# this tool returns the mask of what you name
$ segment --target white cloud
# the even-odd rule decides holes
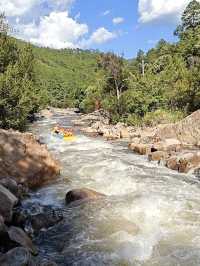
[[[75,0],[0,0],[0,11],[5,5],[7,9],[7,14],[9,14],[9,18],[16,30],[13,34],[17,37],[30,42],[39,46],[55,48],[55,49],[70,48],[89,48],[96,44],[99,45],[118,37],[119,33],[111,32],[102,26],[89,35],[89,28],[87,24],[79,22],[80,14],[79,12],[74,18],[69,15],[69,10],[72,4]],[[109,9],[103,13],[105,15],[110,14]]]
[[[58,49],[67,48],[74,48],[78,47],[78,43],[83,36],[88,33],[88,26],[85,24],[81,24],[69,17],[67,10],[66,12],[53,12],[49,14],[49,16],[42,17],[38,26],[34,22],[26,25],[21,26],[21,37],[35,44],[42,46],[54,48]]]
[[[39,0],[1,0],[0,3],[0,12],[5,12],[6,16],[16,16],[24,14],[27,11],[33,7],[33,5],[39,2]]]
[[[102,15],[105,16],[109,15],[111,11],[109,10],[107,10],[103,12]]]
[[[138,8],[140,17],[139,20],[140,22],[144,23],[168,17],[168,18],[177,20],[180,16],[184,9],[190,1],[191,0],[139,0],[139,3]]]
[[[55,10],[59,10],[63,9],[67,10],[72,4],[75,0],[0,0],[0,12],[5,12],[6,16],[11,17],[16,16],[20,16],[31,10],[33,7],[37,6],[41,7],[40,6],[45,5],[50,7],[54,9]]]
[[[58,11],[60,10],[65,11],[69,9],[75,1],[76,0],[40,0],[40,3],[47,3],[50,8],[54,11]]]
[[[124,22],[124,18],[122,17],[117,17],[113,18],[112,22],[113,20],[113,24],[118,25],[116,24],[120,24]]]
[[[92,47],[94,45],[100,45],[108,42],[118,37],[120,34],[113,32],[108,31],[106,28],[102,27],[100,28],[99,28],[91,34],[91,36],[87,39],[82,39],[80,43],[79,42],[79,47],[84,49]]]
[[[102,27],[100,28],[99,28],[91,35],[90,40],[89,38],[90,43],[96,44],[100,44],[105,43],[114,39],[118,36],[116,35],[118,34],[108,31],[106,28]]]

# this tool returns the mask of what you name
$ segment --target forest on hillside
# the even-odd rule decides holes
[[[112,123],[120,121],[136,126],[146,125],[150,126],[159,123],[173,122],[200,108],[200,2],[192,0],[182,14],[181,23],[177,27],[174,32],[178,39],[176,43],[169,43],[161,39],[154,48],[145,53],[141,50],[138,51],[137,57],[132,60],[126,60],[122,57],[111,53],[102,53],[98,51],[74,49],[55,50],[48,48],[40,48],[12,38],[8,34],[9,30],[4,13],[0,17],[0,128],[24,129],[28,121],[38,110],[47,106],[52,106],[65,108],[70,107],[78,107],[83,112],[90,112],[100,108],[108,112]]]

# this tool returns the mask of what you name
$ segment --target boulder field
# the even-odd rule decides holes
[[[20,201],[27,195],[29,188],[37,188],[41,186],[45,183],[56,179],[60,172],[60,166],[59,164],[48,151],[45,145],[41,145],[37,139],[31,133],[22,133],[12,130],[4,130],[0,129],[0,265],[5,266],[38,265],[47,265],[46,262],[35,262],[35,258],[33,256],[37,255],[37,249],[34,245],[30,237],[25,230],[28,223],[32,226],[31,231],[34,232],[43,228],[47,228],[55,224],[63,218],[59,216],[55,218],[55,214],[52,210],[52,216],[48,213],[41,211],[41,206],[37,215],[27,215],[27,210],[25,211],[26,215],[22,212],[23,208]],[[43,220],[40,218],[43,214]],[[47,264],[50,265],[56,265],[54,264]]]
[[[173,170],[176,170],[182,173],[186,173],[190,172],[196,174],[199,178],[200,176],[200,110],[196,111],[184,119],[176,123],[168,124],[162,124],[152,128],[146,127],[143,128],[129,127],[122,123],[114,125],[109,124],[109,115],[102,111],[97,111],[91,114],[81,115],[78,120],[74,121],[74,125],[81,126],[81,130],[86,134],[93,136],[102,136],[108,140],[125,139],[129,141],[129,149],[138,154],[147,156],[150,161],[156,161],[161,162],[169,168]]]
[[[200,109],[179,122],[172,124],[161,125],[155,128],[149,129],[139,133],[136,131],[131,140],[129,147],[132,151],[142,155],[147,155],[150,161],[157,161],[160,163],[161,161],[169,168],[177,171],[181,173],[193,173],[200,178],[200,114]]]

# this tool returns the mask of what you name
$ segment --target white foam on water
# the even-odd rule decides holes
[[[46,204],[58,204],[63,203],[66,192],[73,188],[87,187],[110,196],[100,203],[86,205],[84,215],[79,217],[79,213],[74,209],[75,221],[78,225],[85,221],[84,233],[80,231],[83,227],[77,228],[77,237],[82,236],[76,244],[74,249],[90,245],[91,250],[99,251],[99,256],[108,256],[118,263],[124,261],[133,266],[138,261],[140,266],[161,266],[165,265],[172,266],[200,266],[199,259],[200,255],[195,248],[200,248],[200,186],[193,176],[179,174],[154,163],[148,162],[146,157],[133,154],[118,143],[113,144],[102,139],[97,139],[77,134],[77,140],[73,142],[65,142],[61,139],[53,137],[49,131],[52,126],[56,121],[53,119],[40,122],[35,129],[41,134],[50,149],[62,163],[62,181],[50,186],[41,189],[35,197],[39,201]],[[102,235],[101,223],[104,219],[108,233],[107,237],[94,239],[90,237],[93,229],[96,235]],[[110,228],[115,227],[114,221],[124,220],[124,229],[121,225],[116,233],[111,233]],[[135,234],[128,231],[129,223],[135,224],[140,230]],[[182,249],[184,251],[187,264],[183,263]],[[97,253],[90,254],[84,251],[86,257]],[[161,250],[157,254],[155,250]],[[173,253],[171,247],[174,247]]]

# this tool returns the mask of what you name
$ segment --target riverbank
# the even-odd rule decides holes
[[[183,173],[192,173],[199,176],[200,168],[200,125],[200,109],[181,121],[173,124],[163,124],[150,128],[141,128],[127,127],[124,123],[119,123],[115,125],[110,125],[109,120],[104,113],[97,112],[87,115],[80,116],[78,120],[74,121],[74,125],[81,126],[81,130],[85,133],[94,136],[102,136],[108,140],[125,139],[129,141],[129,148],[134,152],[141,155],[146,155],[149,161],[156,161],[160,164],[162,164],[171,169]]]
[[[26,146],[33,142],[37,146],[40,157],[39,161],[45,159],[41,152],[44,148],[55,162],[59,160],[60,175],[43,181],[42,176],[36,180],[41,180],[36,189],[29,189],[18,203],[13,202],[13,213],[11,222],[3,222],[6,229],[5,235],[9,238],[8,231],[15,232],[14,241],[6,240],[11,246],[6,247],[4,240],[0,263],[5,263],[23,260],[29,265],[46,266],[85,265],[140,265],[145,266],[162,265],[199,265],[200,261],[198,236],[199,228],[199,196],[200,192],[198,180],[192,175],[179,174],[164,167],[152,163],[128,149],[129,137],[118,141],[107,141],[107,138],[93,137],[101,134],[82,133],[81,128],[83,129],[85,125],[78,126],[79,121],[87,120],[87,126],[91,128],[96,116],[101,117],[101,122],[106,118],[101,114],[91,114],[87,117],[81,114],[77,115],[73,110],[48,110],[48,116],[42,115],[38,121],[31,125],[30,130],[33,134],[25,133],[29,138],[19,133],[22,139],[27,139],[26,145],[17,137],[18,146],[13,146],[16,158],[20,157],[22,151],[35,153],[31,147]],[[64,141],[51,135],[51,129],[57,124],[67,127],[74,127],[77,140],[70,142]],[[24,237],[33,249],[33,254],[29,246],[24,248]],[[23,242],[19,244],[19,229]],[[26,149],[19,149],[21,142]],[[184,252],[185,256],[181,256],[179,252]],[[137,131],[132,128],[132,135]],[[31,166],[28,172],[32,173]],[[37,136],[32,141],[33,135]],[[36,171],[33,177],[37,176]],[[20,150],[20,154],[15,153]],[[17,184],[21,188],[21,183]],[[192,263],[197,260],[197,264]],[[123,128],[127,129],[123,124]]]
[[[31,195],[28,205],[37,202],[44,205],[51,205],[62,210],[63,220],[55,226],[39,233],[34,242],[39,248],[39,257],[48,259],[55,262],[60,266],[71,265],[100,265],[159,266],[178,265],[185,266],[192,265],[196,266],[200,264],[199,208],[200,204],[199,199],[200,190],[198,180],[192,175],[180,174],[167,168],[148,161],[143,156],[139,156],[128,149],[128,140],[109,141],[101,137],[91,137],[87,134],[82,133],[79,126],[75,126],[76,141],[70,142],[65,142],[50,135],[51,128],[56,124],[63,126],[72,127],[74,120],[79,120],[79,115],[74,114],[68,115],[58,113],[49,118],[38,121],[31,130],[47,144],[49,149],[60,162],[62,167],[61,176],[57,182],[44,187]],[[81,199],[88,191],[80,193],[81,188],[87,188],[91,196],[90,190],[98,192],[93,200],[83,200],[66,205],[69,199],[75,197]],[[67,192],[74,190],[77,194]]]
[[[47,183],[56,180],[60,173],[60,166],[59,164],[48,151],[46,145],[41,145],[39,139],[30,133],[22,133],[12,130],[4,130],[0,129],[0,266],[10,266],[15,265],[19,266],[24,265],[36,265],[36,260],[34,263],[34,258],[38,253],[38,249],[33,243],[31,239],[35,230],[40,224],[40,228],[51,226],[60,220],[59,217],[54,217],[45,213],[40,206],[34,205],[35,213],[28,209],[25,211],[22,206],[23,202],[29,195],[30,190],[37,189]],[[36,216],[36,209],[39,209],[37,211],[40,216]],[[41,260],[37,265],[43,265]]]

